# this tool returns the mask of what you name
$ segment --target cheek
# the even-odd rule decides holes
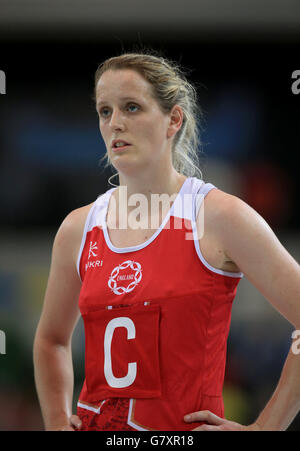
[[[161,118],[157,118],[144,124],[143,127],[139,128],[139,132],[144,140],[154,143],[162,143],[166,135],[166,127],[164,122]]]
[[[108,138],[108,133],[107,129],[100,121],[99,119],[99,127],[100,133],[104,141],[106,142]]]

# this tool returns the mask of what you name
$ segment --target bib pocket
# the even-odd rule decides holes
[[[96,310],[82,313],[85,328],[86,346],[85,363],[86,381],[89,401],[111,397],[142,398],[156,398],[161,396],[161,382],[159,358],[159,334],[160,306],[145,302],[128,306],[100,308]]]

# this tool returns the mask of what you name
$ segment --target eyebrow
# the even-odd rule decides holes
[[[130,100],[134,102],[142,102],[139,100],[135,99],[135,97],[131,97],[133,96],[129,97],[121,97],[121,101],[128,101]],[[109,103],[106,101],[102,100],[98,102],[97,103],[96,107],[99,108],[101,105]]]

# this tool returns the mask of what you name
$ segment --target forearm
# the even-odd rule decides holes
[[[46,430],[57,429],[67,424],[72,413],[72,404],[74,381],[71,347],[67,347],[59,345],[50,344],[41,339],[37,339],[34,346],[34,363],[35,381],[38,395]]]
[[[286,430],[297,414],[300,409],[300,354],[294,354],[291,348],[284,365],[279,382],[270,400],[255,422],[260,426],[262,430],[270,431],[271,430]]]

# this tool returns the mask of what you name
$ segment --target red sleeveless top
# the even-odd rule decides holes
[[[226,356],[226,343],[229,330],[232,304],[238,284],[243,274],[227,272],[212,267],[201,254],[197,233],[196,220],[200,205],[206,195],[215,186],[190,176],[184,182],[172,206],[160,227],[145,243],[133,247],[117,248],[111,244],[107,229],[106,218],[109,200],[114,188],[99,197],[91,208],[87,218],[78,259],[78,271],[82,281],[79,306],[84,322],[86,344],[85,365],[85,379],[77,407],[96,413],[99,430],[115,429],[119,421],[119,430],[127,425],[136,430],[190,430],[196,426],[182,421],[185,414],[200,410],[209,410],[222,417],[224,413],[222,394]],[[123,414],[118,416],[113,401],[121,400]],[[112,405],[109,415],[104,415],[102,424],[101,417],[105,404]]]

